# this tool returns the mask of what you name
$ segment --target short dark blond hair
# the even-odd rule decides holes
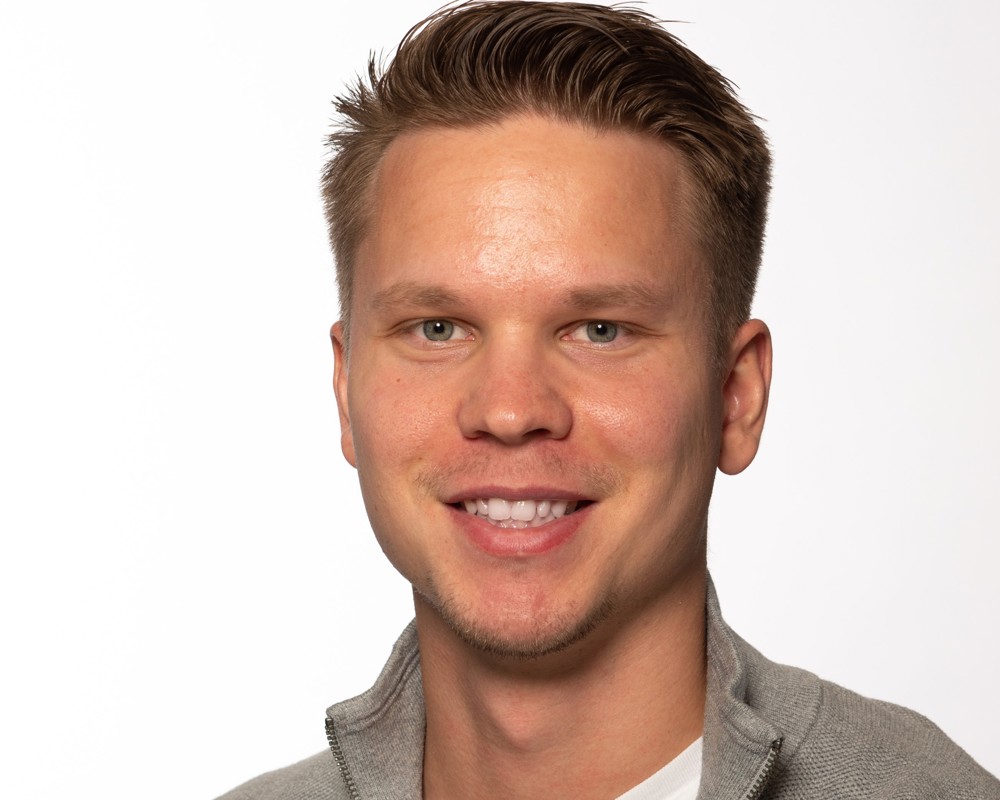
[[[348,333],[356,252],[365,234],[373,208],[372,187],[386,149],[402,132],[437,127],[471,127],[530,112],[603,130],[632,131],[662,141],[680,154],[694,185],[690,211],[694,237],[707,266],[713,326],[721,344],[749,315],[761,258],[770,181],[770,155],[765,135],[735,94],[733,85],[641,10],[572,3],[476,0],[442,9],[409,31],[384,70],[371,57],[367,76],[334,101],[340,117],[329,139],[333,154],[323,173],[322,192],[337,269],[342,321]]]

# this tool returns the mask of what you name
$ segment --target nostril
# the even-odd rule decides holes
[[[458,411],[460,429],[467,439],[489,438],[508,445],[520,445],[531,441],[566,438],[572,425],[572,410],[562,392],[561,386],[552,373],[540,363],[526,373],[523,362],[525,357],[522,352],[516,365],[508,361],[492,363],[470,383],[469,392],[462,400]]]

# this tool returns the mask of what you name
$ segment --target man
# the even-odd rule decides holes
[[[770,161],[765,138],[724,79],[641,13],[593,6],[502,2],[455,6],[437,14],[403,41],[392,64],[339,102],[344,121],[331,138],[336,152],[323,178],[338,273],[342,319],[332,329],[344,456],[357,468],[372,527],[386,555],[413,586],[416,616],[373,689],[328,711],[329,751],[235,789],[227,798],[705,798],[1000,797],[1000,785],[928,722],[911,711],[860,697],[799,670],[771,664],[725,626],[706,569],[706,523],[715,470],[737,474],[754,459],[764,421],[771,370],[771,341],[765,323],[748,318],[762,246]]]

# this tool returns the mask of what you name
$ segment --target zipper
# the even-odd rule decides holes
[[[353,800],[361,800],[361,799],[349,769],[338,738],[337,737],[333,720],[328,717],[325,721],[326,732],[329,745],[338,767],[339,771],[348,791],[349,797]]]
[[[745,800],[759,800],[771,776],[781,750],[783,738],[779,738],[772,741],[768,754],[751,787],[745,796]]]
[[[328,717],[325,721],[326,732],[329,745],[351,800],[361,800],[336,733],[333,720]],[[771,776],[781,750],[783,739],[779,738],[772,742],[769,751],[761,768],[755,778],[751,787],[745,796],[745,800],[759,800]]]

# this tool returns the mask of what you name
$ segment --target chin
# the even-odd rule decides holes
[[[533,613],[507,608],[493,608],[487,611],[462,608],[459,603],[444,597],[432,589],[428,592],[420,592],[421,596],[459,639],[474,649],[495,657],[517,660],[533,660],[564,650],[585,639],[613,614],[616,604],[614,597],[607,597],[587,610],[567,609],[561,613],[553,611]]]

